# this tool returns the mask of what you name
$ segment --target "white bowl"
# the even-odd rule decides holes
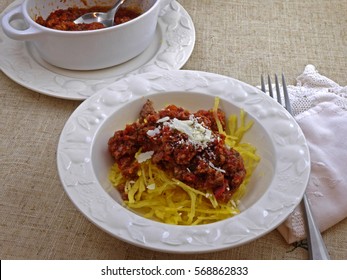
[[[8,11],[2,18],[2,26],[5,33],[8,37],[17,40],[31,41],[42,58],[49,63],[55,66],[72,70],[93,70],[105,68],[117,65],[125,62],[133,58],[143,52],[150,44],[154,36],[160,10],[172,1],[170,0],[128,0],[124,6],[133,6],[140,7],[144,12],[142,15],[128,22],[113,27],[96,30],[86,31],[63,31],[47,28],[36,23],[35,20],[39,15],[45,18],[52,12],[58,9],[66,9],[69,7],[75,7],[110,6],[115,2],[111,0],[90,0],[86,1],[72,0],[61,1],[55,0],[25,0],[22,4],[15,7]],[[19,19],[23,19],[28,27],[23,30],[12,23]]]
[[[64,127],[59,142],[57,153],[58,172],[65,190],[78,209],[92,222],[110,234],[127,242],[143,247],[155,250],[180,253],[209,252],[238,246],[256,239],[274,229],[285,220],[301,200],[307,184],[310,171],[309,151],[302,131],[295,121],[282,106],[256,88],[231,78],[210,73],[191,71],[167,71],[142,74],[124,79],[100,91],[82,103],[71,116]],[[124,128],[125,124],[135,121],[142,106],[147,99],[151,99],[158,110],[169,104],[174,104],[193,111],[213,108],[214,96],[219,96],[221,108],[229,115],[234,114],[238,115],[241,109],[245,110],[249,119],[255,121],[253,126],[243,140],[255,145],[262,160],[253,174],[245,195],[241,200],[240,207],[241,213],[231,218],[211,224],[194,226],[174,226],[147,219],[123,207],[119,192],[112,187],[108,179],[108,173],[113,162],[108,151],[107,142],[115,130]]]

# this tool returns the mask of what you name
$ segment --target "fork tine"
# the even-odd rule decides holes
[[[265,94],[266,90],[266,89],[263,75],[261,75],[261,89]]]
[[[273,98],[272,81],[271,83],[271,80],[270,75],[268,75],[268,83],[269,91],[269,95]]]
[[[280,90],[278,78],[277,74],[275,74],[275,86],[276,90],[277,100],[279,104],[282,104],[282,100]]]
[[[287,87],[284,74],[282,72],[282,81],[283,91],[285,103],[285,107],[290,114],[292,114],[292,109],[290,103]]]

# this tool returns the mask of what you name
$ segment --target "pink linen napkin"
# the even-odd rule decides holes
[[[307,65],[303,73],[298,77],[296,86],[288,86],[288,91],[293,109],[293,113],[296,120],[302,129],[309,146],[311,161],[311,173],[306,192],[310,203],[312,207],[312,211],[321,233],[347,217],[347,171],[346,167],[347,155],[347,98],[347,87],[342,87],[333,81],[319,74],[313,65]],[[299,205],[287,219],[287,220],[277,228],[288,243],[292,243],[306,238],[304,221],[302,209]]]

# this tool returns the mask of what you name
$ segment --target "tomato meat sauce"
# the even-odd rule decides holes
[[[242,157],[238,152],[225,144],[225,136],[219,133],[215,116],[212,110],[202,110],[192,113],[185,109],[174,105],[170,105],[159,111],[155,110],[151,101],[147,100],[140,113],[139,118],[136,122],[126,125],[125,129],[116,131],[108,142],[108,148],[124,177],[130,180],[137,180],[140,167],[139,160],[135,157],[140,153],[150,155],[151,163],[156,165],[170,176],[179,180],[196,189],[206,192],[211,191],[219,202],[228,202],[244,180],[246,173]],[[218,109],[217,116],[224,129],[226,124],[225,114],[222,110]],[[123,197],[127,194],[120,187]]]
[[[103,24],[97,22],[93,23],[87,23],[75,24],[73,21],[84,14],[91,12],[107,12],[112,7],[100,6],[95,6],[88,8],[80,8],[74,7],[66,9],[59,9],[53,12],[48,16],[46,20],[39,16],[34,20],[39,24],[48,28],[65,31],[78,31],[95,30],[105,28]],[[142,14],[142,13],[139,9],[127,7],[120,7],[115,16],[115,25],[118,25],[134,19]]]

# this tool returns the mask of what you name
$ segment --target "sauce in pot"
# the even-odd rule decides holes
[[[77,8],[77,7],[65,9],[59,9],[51,13],[45,21],[41,16],[37,17],[35,21],[39,24],[48,28],[65,31],[78,31],[93,30],[105,28],[103,24],[97,22],[88,24],[83,23],[81,24],[75,24],[73,21],[84,14],[91,12],[106,12],[111,9],[111,7],[105,6],[94,6],[89,8]],[[138,9],[132,8],[120,7],[115,16],[115,25],[121,24],[131,20],[141,15],[142,12]]]

